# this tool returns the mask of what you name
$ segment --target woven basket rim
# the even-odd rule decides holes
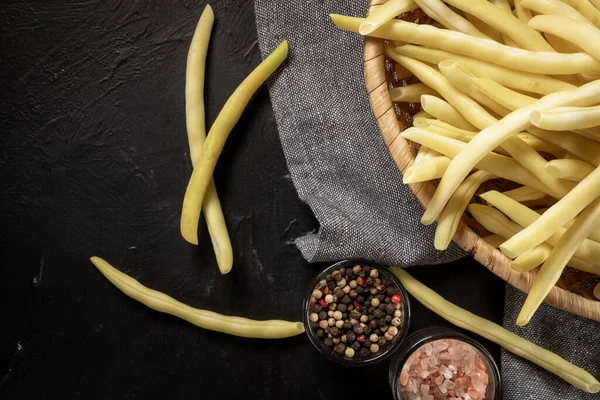
[[[413,163],[414,155],[408,142],[401,136],[402,128],[397,118],[395,109],[389,94],[382,39],[365,37],[364,44],[364,79],[372,110],[377,121],[382,137],[400,172],[402,173]],[[510,265],[510,260],[497,249],[491,246],[465,224],[462,218],[459,227],[453,241],[471,255],[480,263],[496,275],[524,293],[528,293],[535,275],[530,272],[518,272],[513,270]],[[545,302],[555,307],[586,318],[600,321],[600,302],[590,300],[562,288],[555,286],[548,295]],[[435,192],[435,187],[429,182],[409,184],[411,190],[425,208]],[[384,3],[388,0],[370,0],[368,14],[379,5]]]

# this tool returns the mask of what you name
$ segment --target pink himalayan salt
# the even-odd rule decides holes
[[[402,386],[406,386],[407,383],[409,378],[409,374],[405,371],[403,370],[400,375],[400,383]]]
[[[400,379],[400,391],[405,392],[411,398],[425,400],[445,400],[449,399],[466,400],[483,400],[489,379],[485,369],[485,365],[481,359],[478,352],[469,344],[453,339],[443,339],[426,344],[412,354],[403,367]],[[423,392],[423,388],[428,388],[427,394]]]
[[[438,363],[438,358],[433,355],[428,359],[428,365],[432,367],[437,365]],[[425,366],[424,368],[426,368]]]
[[[430,389],[429,385],[425,385],[423,384],[419,387],[421,388],[421,392],[423,395],[427,395],[429,392],[429,387]]]
[[[426,370],[430,366],[429,362],[429,358],[427,357],[423,357],[425,358],[421,358],[420,363],[422,369]],[[434,365],[436,364],[431,364]]]

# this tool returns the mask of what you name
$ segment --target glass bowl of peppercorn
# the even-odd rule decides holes
[[[303,307],[303,318],[307,335],[314,346],[329,360],[349,366],[363,366],[382,361],[394,352],[407,334],[410,320],[410,306],[407,293],[395,276],[384,266],[362,260],[348,260],[336,263],[320,273],[310,285]]]

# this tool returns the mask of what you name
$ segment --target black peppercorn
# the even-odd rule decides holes
[[[395,294],[396,290],[395,288],[390,286],[386,290],[386,295],[389,297],[393,296]]]
[[[330,328],[330,332],[332,336],[337,337],[339,334],[340,332],[338,327],[334,326]]]
[[[334,281],[332,281],[328,282],[328,285],[327,285],[330,290],[331,290],[335,289],[337,285],[336,284]]]
[[[369,278],[366,279],[366,282],[367,286],[373,286],[374,282],[374,279],[369,277]]]
[[[386,305],[386,312],[388,315],[392,315],[394,313],[395,309],[395,308],[394,304],[390,303]],[[391,322],[391,319],[390,320]]]
[[[380,347],[385,345],[387,343],[386,339],[382,336],[380,337],[379,338],[379,339],[377,343]]]
[[[369,307],[371,306],[371,302],[370,300],[366,300],[364,303],[364,307]]]
[[[388,325],[385,319],[385,318],[381,317],[383,318],[379,319],[378,324],[379,322],[379,327],[383,330],[384,327]]]
[[[382,294],[378,294],[380,295],[377,295],[377,299],[381,302],[380,303],[384,301],[385,297],[386,296]]]
[[[354,341],[351,345],[352,348],[356,351],[358,351],[360,349],[361,345],[361,343],[357,341]]]
[[[323,342],[325,345],[325,346],[329,347],[333,346],[333,340],[331,338],[327,337]]]
[[[385,303],[381,303],[378,308],[383,311],[385,312],[386,308],[386,304]]]
[[[325,278],[326,281],[328,282],[332,280],[332,274],[327,274]]]
[[[347,342],[351,343],[355,341],[356,337],[355,333],[351,330],[346,333],[347,341]]]
[[[343,313],[346,312],[347,308],[347,305],[342,303],[338,305],[337,310]]]
[[[339,299],[341,299],[344,295],[345,294],[341,288],[337,287],[334,291],[334,295]]]
[[[354,275],[352,271],[353,270],[347,270],[346,273],[346,280],[349,281],[353,279],[354,279]]]
[[[384,286],[388,286],[392,285],[392,283],[390,279],[391,278],[386,277],[382,277],[381,280],[381,284],[386,285]]]
[[[343,329],[348,330],[352,329],[352,325],[349,321],[345,321],[343,325]]]
[[[390,328],[389,327],[388,325],[383,325],[385,326],[381,326],[381,328],[380,328],[383,333],[388,332],[386,331]]]
[[[322,311],[322,306],[319,304],[314,304],[312,305],[311,306],[311,312],[314,313],[320,313],[318,312]]]
[[[344,312],[343,314],[342,312],[342,318],[343,320],[347,320],[349,318],[349,314],[348,312]]]
[[[382,335],[382,331],[379,329],[375,329],[374,332],[376,335],[380,336]]]
[[[324,333],[323,329],[317,329],[316,333],[317,337],[321,338],[323,337],[325,333]]]
[[[383,317],[384,317],[385,313],[380,309],[376,309],[373,313],[373,315],[374,317],[379,319]]]
[[[357,286],[355,290],[356,290],[356,291],[359,295],[363,293],[364,293],[364,288],[361,286]]]
[[[370,350],[364,347],[360,349],[359,354],[360,357],[365,357],[369,356],[370,352]]]
[[[357,302],[363,304],[365,300],[364,296],[362,295],[358,295],[356,299]]]
[[[346,347],[343,343],[340,343],[336,345],[334,349],[338,354],[344,354]]]
[[[349,296],[354,299],[357,298],[358,294],[356,290],[352,289],[351,289],[349,293]]]
[[[364,331],[364,328],[359,324],[355,324],[353,328],[353,332],[357,335],[361,335]]]
[[[342,297],[341,302],[344,304],[348,304],[352,302],[352,299],[347,294]]]
[[[363,347],[368,348],[369,348],[371,344],[370,340],[367,339],[363,344]]]
[[[392,318],[392,316],[391,315],[387,315],[384,317],[387,324],[389,324],[391,322]]]
[[[369,327],[372,329],[374,329],[378,327],[378,321],[376,320],[371,320],[369,324]]]
[[[350,313],[350,317],[357,320],[360,318],[361,314],[360,312],[356,310],[352,310]]]
[[[326,311],[320,311],[319,314],[319,318],[320,320],[324,320],[328,319],[328,315]]]

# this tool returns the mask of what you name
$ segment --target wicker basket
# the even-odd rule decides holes
[[[370,97],[371,108],[378,123],[383,139],[400,171],[404,172],[413,162],[417,145],[404,139],[400,134],[405,129],[411,126],[412,116],[420,110],[419,104],[409,103],[392,104],[388,89],[397,86],[402,86],[404,82],[394,79],[394,61],[386,57],[383,52],[383,40],[365,37],[364,48],[364,63],[365,85]],[[453,240],[496,275],[523,292],[528,292],[535,272],[519,273],[510,268],[510,260],[499,251],[482,240],[479,235],[488,234],[485,229],[465,213]],[[567,267],[557,285],[549,294],[545,302],[583,317],[600,321],[600,302],[592,295],[593,287],[600,279],[596,276]],[[409,185],[412,191],[423,205],[427,206],[435,191],[434,183],[426,182]],[[479,192],[495,189],[507,190],[512,188],[510,181],[496,180],[485,183]],[[403,19],[420,23],[430,23],[429,18],[420,10],[403,15]],[[388,0],[371,0],[369,13]],[[408,79],[408,83],[419,82],[413,77]],[[481,201],[477,197],[472,201]]]

